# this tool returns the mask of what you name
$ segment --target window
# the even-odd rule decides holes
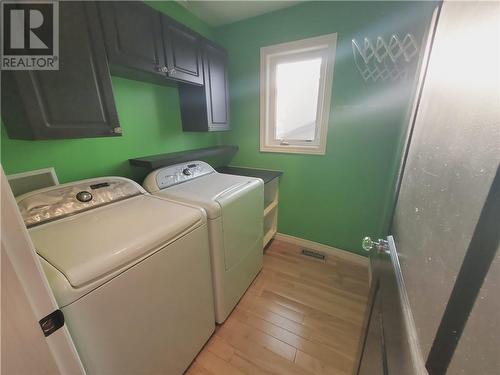
[[[326,150],[326,143],[331,96],[337,33],[328,35],[265,47],[261,48],[261,82],[260,151],[314,154],[324,154]]]

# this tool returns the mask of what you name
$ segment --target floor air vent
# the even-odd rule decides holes
[[[302,254],[306,256],[321,260],[326,260],[326,255],[320,252],[312,250],[306,249],[302,249]]]

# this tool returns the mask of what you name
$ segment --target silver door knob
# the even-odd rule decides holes
[[[389,254],[389,248],[388,241],[383,239],[379,239],[378,241],[374,241],[369,237],[368,236],[362,239],[362,247],[365,251],[369,252],[372,248],[376,248],[378,253],[382,253]]]
[[[371,238],[367,236],[368,237],[364,237],[362,241],[362,247],[365,251],[369,252],[373,247],[374,244]]]

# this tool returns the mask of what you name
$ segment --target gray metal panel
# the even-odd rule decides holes
[[[363,355],[357,375],[384,375],[384,348],[382,344],[383,336],[382,337],[383,331],[381,317],[381,303],[380,290],[377,286],[374,297],[373,305],[367,330],[367,334],[363,352]]]
[[[500,160],[500,98],[498,65],[498,26],[499,4],[492,2],[445,2],[441,13],[416,121],[394,218],[392,231],[400,254],[400,261],[423,355],[427,356],[486,197]]]
[[[387,252],[378,255],[382,302],[382,313],[384,341],[386,348],[387,374],[417,374],[422,375],[427,374],[425,367],[425,361],[419,349],[419,345],[407,291],[401,270],[400,262],[394,240],[393,236],[387,236],[388,243]]]
[[[499,344],[500,336],[500,301],[498,296],[500,285],[500,248],[492,264],[468,320],[452,360],[448,369],[448,374],[466,375],[473,374],[496,374],[500,373],[500,348]]]
[[[369,305],[371,310],[364,325],[365,338],[362,342],[357,374],[362,375],[390,374],[421,375],[427,374],[425,367],[425,362],[420,352],[412,315],[402,275],[396,247],[392,236],[387,236],[388,246],[382,252],[373,247],[370,253],[370,263],[373,275],[369,298]]]

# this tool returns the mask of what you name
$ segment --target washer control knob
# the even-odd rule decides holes
[[[188,168],[184,168],[186,169],[183,169],[182,173],[187,176],[193,175],[192,174],[192,173],[190,169]]]
[[[87,202],[91,201],[93,197],[91,193],[87,191],[81,191],[76,194],[76,198],[78,201],[86,203]]]

